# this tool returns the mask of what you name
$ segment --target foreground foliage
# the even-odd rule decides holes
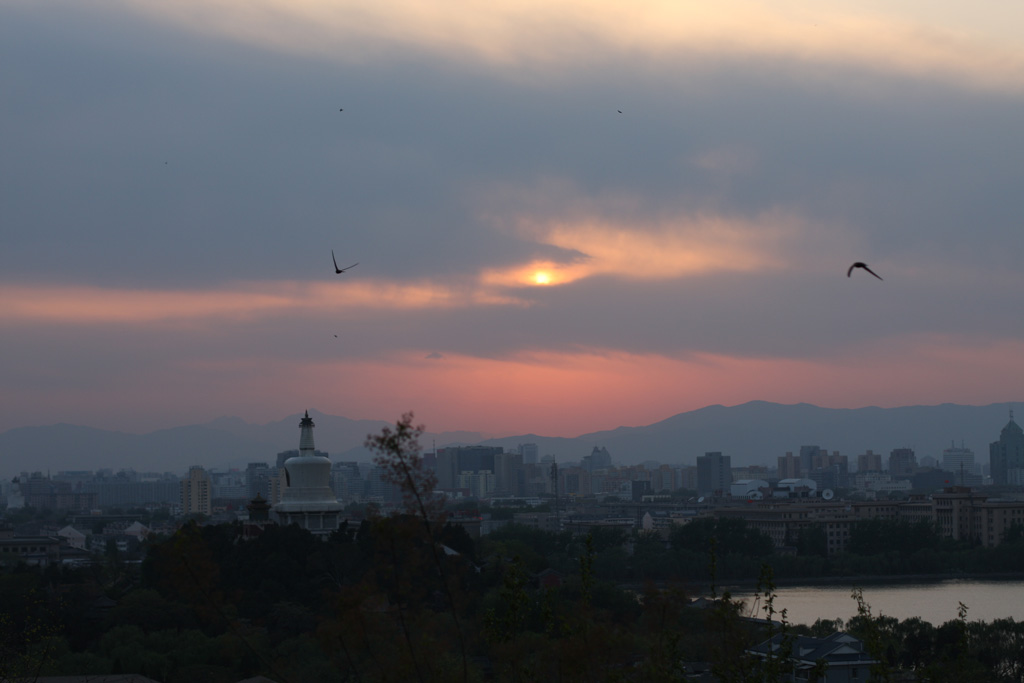
[[[878,663],[873,673],[877,680],[958,681],[1024,681],[1024,625],[1011,620],[971,622],[963,605],[959,619],[940,625],[875,615],[855,591],[859,614],[848,622],[822,621],[810,626],[790,625],[774,597],[774,580],[812,561],[818,572],[925,566],[924,554],[946,561],[951,552],[1020,570],[1024,539],[1016,539],[988,554],[943,544],[923,531],[910,540],[902,527],[864,526],[854,544],[862,554],[835,558],[773,556],[770,543],[739,520],[699,520],[674,530],[666,541],[655,535],[628,536],[619,530],[597,529],[585,536],[547,532],[511,524],[475,543],[461,526],[451,524],[433,496],[433,479],[422,470],[411,414],[369,443],[394,482],[406,488],[404,512],[372,517],[319,540],[300,528],[269,526],[257,537],[247,538],[241,525],[185,525],[174,536],[153,544],[140,568],[36,569],[15,565],[0,575],[0,681],[55,675],[138,673],[166,683],[201,681],[229,683],[260,674],[280,683],[327,681],[683,681],[695,667],[710,670],[722,681],[777,681],[788,673],[784,659],[754,660],[744,650],[776,634],[825,636],[843,628],[863,640]],[[714,590],[716,581],[759,575],[763,605],[759,620],[743,618],[739,604]],[[713,600],[694,602],[695,586],[711,583]],[[804,544],[809,551],[819,546],[809,535]]]

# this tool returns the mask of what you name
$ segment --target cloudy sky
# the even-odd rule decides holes
[[[963,2],[857,0],[752,2],[311,0],[0,0],[0,430],[62,421],[136,433],[232,415],[263,423],[309,408],[352,418],[393,419],[410,408],[429,429],[564,435],[650,422],[710,404],[761,400],[846,407],[1020,401],[1024,366],[1024,4],[993,0],[981,14]],[[853,261],[865,261],[885,280],[846,270]],[[332,248],[341,266],[360,264],[342,275],[333,273]]]

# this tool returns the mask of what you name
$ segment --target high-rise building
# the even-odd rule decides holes
[[[809,472],[813,469],[814,458],[822,454],[822,449],[816,445],[805,445],[800,447],[799,457],[800,463],[801,473],[805,474]]]
[[[992,483],[996,485],[1019,485],[1024,483],[1024,430],[1015,423],[1011,409],[1009,422],[1001,431],[999,440],[990,444],[990,463]]]
[[[777,461],[778,477],[782,479],[792,478],[793,479],[800,478],[801,474],[800,463],[800,459],[791,452],[787,452],[785,456],[778,457]]]
[[[180,492],[180,503],[182,514],[197,514],[212,515],[212,481],[208,472],[200,466],[191,466],[187,475],[179,484]]]
[[[819,490],[826,489],[845,488],[848,484],[848,458],[836,451],[830,456],[823,449],[818,456],[814,456],[812,469],[804,474],[804,476],[818,483]]]
[[[515,496],[523,495],[525,484],[523,462],[523,457],[521,453],[499,453],[494,456],[495,472],[494,492],[498,495]]]
[[[331,488],[331,462],[327,457],[317,454],[314,444],[313,433],[314,424],[307,411],[300,422],[300,436],[299,455],[289,458],[283,463],[284,481],[280,502],[273,506],[273,512],[281,525],[296,524],[316,535],[326,535],[337,529],[342,507]]]
[[[882,463],[882,455],[874,453],[870,448],[863,454],[857,455],[857,472],[862,474],[868,472],[882,472],[883,468]]]
[[[522,463],[525,465],[536,464],[539,459],[539,446],[535,443],[518,444],[518,452],[522,457]]]
[[[266,499],[270,497],[270,478],[271,474],[269,466],[266,462],[254,462],[247,465],[245,476],[248,498],[251,500],[259,495]]]
[[[365,492],[365,481],[362,477],[357,462],[340,462],[332,464],[331,475],[331,487],[340,502],[351,502],[361,500]]]
[[[889,473],[893,478],[904,477],[908,477],[913,474],[917,467],[917,463],[916,456],[913,450],[908,448],[898,448],[891,451],[889,458]]]
[[[595,446],[590,455],[583,457],[581,466],[589,472],[610,467],[611,465],[611,455],[605,447],[600,447]]]
[[[961,472],[965,474],[976,474],[976,469],[975,456],[973,450],[963,447],[957,448],[953,442],[950,448],[943,450],[942,455],[941,468],[947,472],[951,472],[959,476]],[[956,480],[961,483],[959,479]]]
[[[502,447],[471,446],[465,447],[449,447],[437,449],[436,465],[437,487],[442,490],[452,490],[459,487],[459,478],[461,474],[466,473],[495,472],[495,456],[503,452]]]
[[[704,456],[696,457],[697,477],[697,490],[701,495],[718,494],[728,493],[732,481],[731,474],[731,456],[723,456],[721,452],[706,452]]]

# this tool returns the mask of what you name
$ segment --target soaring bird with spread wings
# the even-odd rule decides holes
[[[341,274],[359,264],[358,262],[349,266],[345,268],[339,268],[333,251],[332,249],[332,261],[333,259],[336,274]]]
[[[849,278],[855,268],[861,268],[865,270],[880,280],[882,280],[882,278],[869,268],[865,263],[861,262],[854,262],[849,268],[847,274]]]

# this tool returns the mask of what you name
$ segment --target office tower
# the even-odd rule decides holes
[[[992,483],[996,485],[1019,485],[1024,483],[1024,430],[1013,421],[1013,412],[1011,409],[1009,422],[1001,431],[999,440],[990,444],[990,464]]]
[[[522,463],[525,465],[536,464],[539,460],[539,446],[535,443],[518,444],[518,452],[522,457]]]
[[[800,459],[791,452],[787,452],[785,456],[781,456],[777,458],[778,477],[781,479],[800,478],[801,474],[800,465]]]
[[[731,484],[731,456],[723,456],[721,452],[706,452],[704,456],[696,457],[697,475],[697,490],[701,495],[720,494],[728,492]]]
[[[857,456],[857,473],[876,472],[883,472],[882,459],[882,455],[874,453],[870,449],[865,453]]]
[[[180,503],[182,514],[201,514],[208,515],[212,514],[212,479],[202,466],[191,466],[187,476],[179,483],[180,495]]]
[[[968,474],[974,474],[976,470],[975,456],[972,450],[962,446],[958,448],[952,443],[950,448],[944,449],[942,453],[941,468],[948,472],[952,472],[958,475],[962,472]]]
[[[913,450],[908,448],[900,448],[891,450],[889,461],[889,473],[893,478],[902,477],[908,477],[913,474],[917,467],[917,463],[915,454]]]
[[[269,498],[270,492],[270,469],[267,463],[263,462],[256,462],[247,464],[245,477],[248,497],[250,500],[259,495],[265,499]]]

